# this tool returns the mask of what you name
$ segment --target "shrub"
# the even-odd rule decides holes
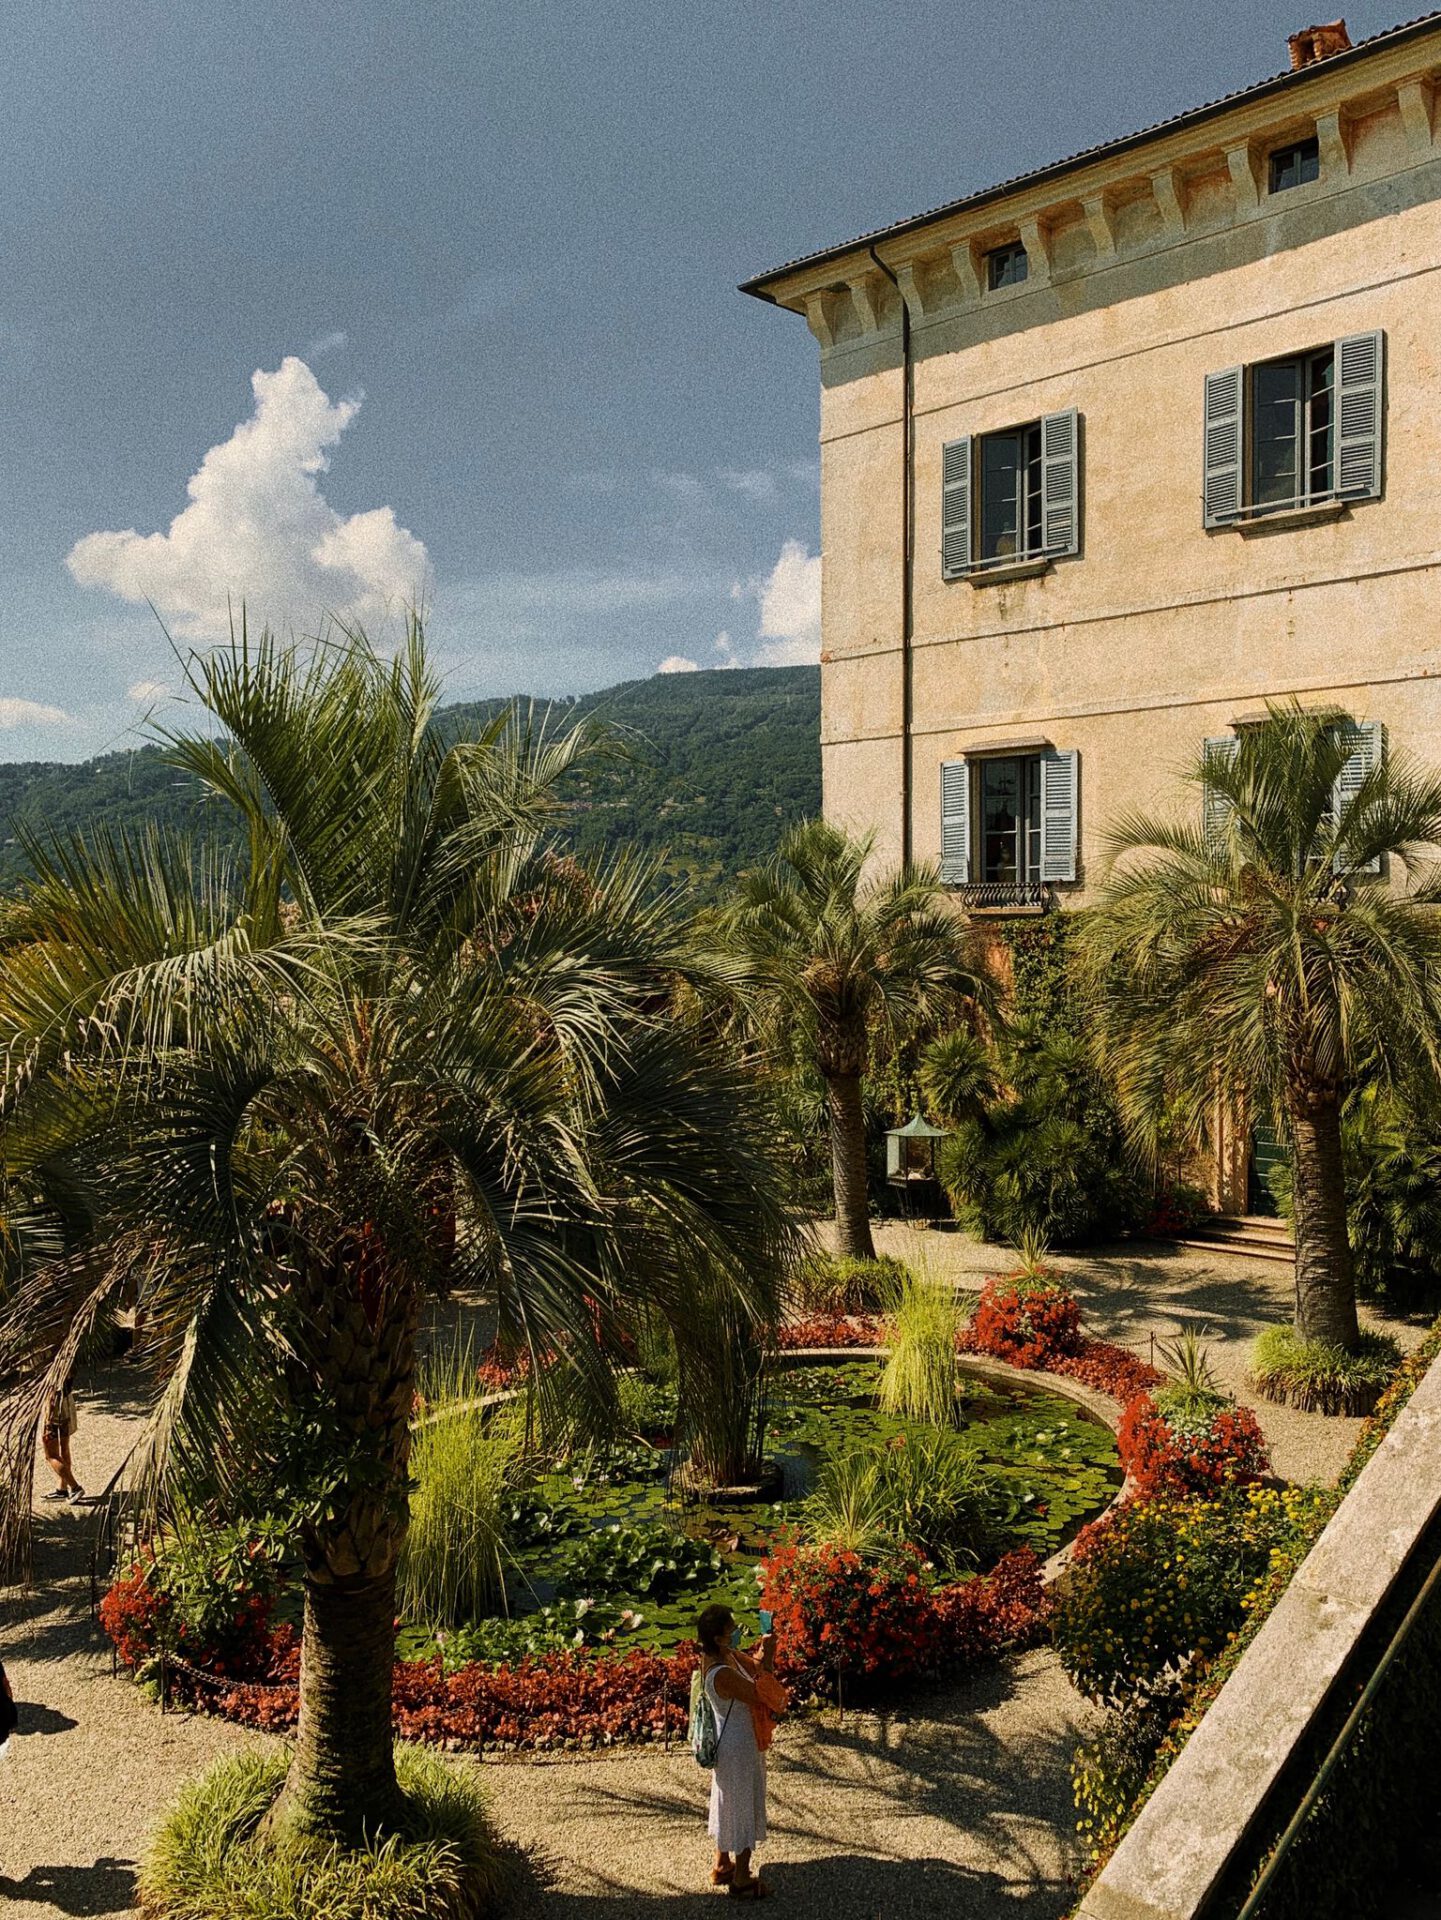
[[[239,1675],[261,1670],[269,1656],[271,1617],[284,1579],[281,1546],[272,1529],[211,1526],[186,1514],[148,1547],[143,1556],[115,1581],[100,1604],[100,1620],[125,1665],[139,1672],[163,1651],[215,1673]]]
[[[1225,1488],[1214,1498],[1137,1500],[1123,1504],[1081,1532],[1057,1598],[1052,1633],[1060,1661],[1080,1691],[1097,1703],[1116,1705],[1148,1694],[1159,1680],[1183,1670],[1194,1656],[1214,1653],[1240,1624],[1253,1589],[1264,1580],[1273,1555],[1302,1538],[1309,1542],[1314,1515],[1330,1498],[1320,1488]]]
[[[1173,1388],[1136,1396],[1125,1408],[1118,1431],[1119,1456],[1137,1498],[1210,1493],[1224,1486],[1253,1484],[1269,1470],[1269,1453],[1254,1414],[1218,1395]]]
[[[1256,1390],[1269,1400],[1327,1414],[1364,1414],[1372,1411],[1400,1363],[1400,1351],[1393,1338],[1364,1330],[1354,1352],[1303,1338],[1292,1326],[1268,1328],[1254,1341],[1250,1361],[1250,1375]]]
[[[1208,1196],[1200,1189],[1183,1181],[1170,1181],[1161,1185],[1151,1198],[1140,1228],[1145,1238],[1166,1239],[1186,1235],[1212,1212]]]
[[[954,1421],[957,1399],[956,1341],[964,1317],[953,1287],[928,1276],[907,1273],[887,1331],[891,1351],[878,1388],[879,1403],[888,1414],[943,1426]]]
[[[784,1350],[813,1348],[872,1347],[884,1344],[887,1337],[886,1325],[877,1315],[859,1316],[821,1316],[782,1323],[777,1332],[777,1345]]]
[[[889,1255],[872,1259],[831,1255],[818,1250],[808,1254],[798,1267],[792,1286],[792,1301],[800,1318],[823,1318],[888,1310],[895,1302],[910,1276],[904,1263]]]
[[[398,1748],[395,1761],[407,1812],[404,1831],[353,1850],[326,1848],[286,1836],[263,1838],[257,1830],[284,1782],[288,1758],[282,1753],[245,1754],[224,1761],[184,1790],[151,1842],[139,1876],[142,1909],[157,1920],[292,1920],[300,1914],[338,1920],[473,1920],[491,1908],[503,1888],[501,1861],[477,1782],[422,1751]]]
[[[1079,1035],[1022,1017],[1003,1036],[1001,1066],[1013,1092],[990,1106],[983,1117],[965,1120],[940,1150],[940,1177],[958,1217],[987,1239],[1014,1244],[1027,1229],[1056,1244],[1071,1245],[1124,1232],[1144,1217],[1146,1197],[1131,1167],[1117,1110]]]
[[[490,1422],[476,1401],[473,1366],[467,1354],[427,1368],[421,1386],[425,1415],[413,1433],[411,1519],[399,1570],[398,1601],[403,1611],[413,1618],[447,1624],[500,1610],[505,1598],[503,1535],[508,1473],[515,1453],[515,1442],[501,1426]]]
[[[823,1689],[833,1674],[860,1680],[892,1680],[929,1675],[1035,1640],[1045,1617],[1038,1557],[1027,1548],[1007,1556],[989,1576],[935,1586],[920,1555],[910,1551],[886,1566],[867,1565],[858,1555],[830,1546],[801,1546],[791,1542],[775,1548],[762,1567],[762,1602],[775,1616],[778,1671],[798,1685]]]
[[[1114,1847],[1178,1709],[1182,1695],[1180,1685],[1161,1683],[1154,1692],[1143,1692],[1106,1716],[1095,1734],[1076,1748],[1071,1767],[1072,1790],[1078,1816],[1077,1830],[1092,1862],[1107,1856]]]
[[[993,1277],[986,1282],[971,1322],[969,1349],[990,1354],[1026,1369],[1046,1368],[1057,1358],[1076,1355],[1081,1345],[1079,1305],[1062,1285],[1051,1281]]]
[[[1128,1349],[1109,1342],[1083,1339],[1077,1352],[1052,1357],[1047,1364],[1046,1370],[1075,1380],[1124,1404],[1136,1395],[1160,1384],[1163,1378],[1155,1369]]]
[[[803,1511],[809,1538],[876,1561],[916,1547],[949,1572],[973,1566],[998,1539],[1013,1508],[1012,1490],[961,1434],[938,1430],[899,1436],[885,1448],[852,1447],[828,1460]]]

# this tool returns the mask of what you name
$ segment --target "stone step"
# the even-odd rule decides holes
[[[1294,1244],[1289,1227],[1285,1221],[1263,1216],[1214,1216],[1195,1226],[1177,1240],[1177,1244],[1198,1249],[1229,1252],[1248,1257],[1290,1263],[1294,1261]]]

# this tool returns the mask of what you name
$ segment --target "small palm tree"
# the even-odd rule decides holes
[[[1352,1349],[1358,1333],[1342,1159],[1341,1104],[1362,1073],[1382,1084],[1435,1083],[1441,1062],[1441,912],[1421,864],[1441,841],[1441,779],[1392,756],[1355,781],[1342,782],[1358,731],[1346,713],[1273,706],[1264,722],[1243,730],[1231,758],[1203,754],[1187,775],[1206,794],[1207,830],[1140,818],[1120,819],[1109,836],[1116,862],[1084,931],[1102,1050],[1129,1118],[1143,1128],[1160,1122],[1172,1098],[1194,1137],[1201,1138],[1217,1098],[1243,1099],[1287,1138],[1293,1160],[1297,1327],[1306,1337]],[[1405,894],[1370,877],[1383,859],[1417,883]]]
[[[693,1335],[696,1314],[720,1309],[758,1338],[775,1313],[790,1234],[774,1185],[756,1087],[699,1012],[717,977],[645,868],[622,862],[587,873],[550,849],[558,779],[596,749],[588,734],[533,739],[512,715],[460,739],[440,721],[419,626],[393,662],[355,635],[312,656],[243,637],[197,669],[197,689],[218,731],[171,741],[172,758],[240,821],[249,851],[239,867],[168,835],[99,834],[87,844],[33,845],[34,879],[0,919],[0,1242],[0,1437],[9,1442],[11,1512],[28,1507],[33,1438],[45,1399],[120,1286],[138,1289],[156,1418],[135,1474],[225,1507],[258,1486],[294,1516],[305,1595],[298,1734],[277,1821],[346,1842],[400,1818],[391,1733],[396,1573],[406,1531],[417,1343],[426,1296],[462,1284],[499,1293],[534,1356],[554,1354],[601,1402],[614,1393],[613,1338],[634,1311],[652,1311]]]
[[[773,1012],[797,1030],[826,1086],[839,1251],[850,1257],[872,1257],[862,1085],[874,1038],[882,1033],[893,1045],[954,1015],[964,1003],[989,1003],[989,986],[967,958],[965,925],[946,910],[936,869],[916,864],[868,878],[875,836],[852,838],[825,821],[811,820],[792,828],[769,863],[743,876],[724,924],[729,942],[743,956]]]

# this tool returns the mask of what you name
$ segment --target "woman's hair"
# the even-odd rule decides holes
[[[728,1637],[733,1616],[731,1609],[722,1604],[715,1603],[702,1610],[697,1621],[697,1636],[702,1648],[711,1653],[720,1653],[724,1640]]]

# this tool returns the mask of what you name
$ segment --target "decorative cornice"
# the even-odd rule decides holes
[[[1087,161],[1059,180],[1028,183],[984,206],[942,214],[842,256],[770,278],[767,296],[802,313],[826,350],[894,328],[898,306],[888,275],[893,273],[913,319],[931,319],[943,311],[1025,299],[1050,285],[1217,230],[1215,182],[1229,185],[1231,226],[1274,217],[1291,205],[1314,204],[1372,174],[1369,145],[1357,152],[1354,128],[1389,107],[1404,134],[1403,160],[1381,148],[1374,178],[1426,162],[1438,153],[1436,93],[1441,61],[1440,24],[1425,43],[1380,48],[1370,61],[1328,71],[1323,61],[1305,87],[1271,99],[1238,104],[1194,127],[1158,130],[1155,139]],[[1321,151],[1321,180],[1287,192],[1284,206],[1266,190],[1269,152],[1313,128]],[[984,254],[1014,238],[1026,246],[1030,268],[1025,283],[992,292],[985,285]],[[1203,218],[1194,215],[1196,182],[1209,181]],[[1069,237],[1079,229],[1090,241],[1080,259]],[[1057,234],[1068,236],[1057,267]],[[1149,205],[1148,223],[1134,212]]]

